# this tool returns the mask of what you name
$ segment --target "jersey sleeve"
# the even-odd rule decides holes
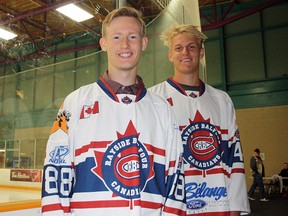
[[[178,215],[178,216],[185,215],[185,201],[184,203],[185,195],[185,189],[184,178],[185,177],[181,178],[180,172],[183,168],[182,163],[182,153],[183,151],[181,139],[181,134],[178,125],[176,124],[176,120],[174,115],[171,111],[170,115],[171,117],[171,123],[168,128],[167,139],[167,146],[169,146],[169,149],[166,149],[167,155],[166,169],[168,174],[167,180],[166,191],[167,191],[166,198],[163,210],[163,216]]]
[[[50,135],[47,144],[46,151],[46,155],[44,163],[43,173],[42,192],[42,216],[49,216],[51,215],[56,216],[69,216],[75,215],[70,212],[70,199],[72,195],[73,191],[72,190],[74,182],[74,175],[72,151],[71,147],[69,145],[69,130],[71,118],[71,113],[65,108],[65,101],[59,110],[59,111],[52,127]]]
[[[229,201],[230,211],[239,211],[243,213],[250,213],[250,207],[247,195],[247,191],[245,174],[244,163],[244,158],[242,148],[240,141],[240,136],[237,124],[236,123],[236,116],[234,107],[232,102],[229,97],[230,105],[228,112],[228,126],[229,124],[228,133],[228,146],[230,155],[228,156],[229,160],[228,164],[230,168],[230,176],[228,186],[229,184],[228,193],[228,197]]]

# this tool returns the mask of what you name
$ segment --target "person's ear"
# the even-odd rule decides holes
[[[148,38],[147,37],[143,37],[142,40],[142,51],[143,51],[147,48],[148,44]]]
[[[103,51],[107,51],[106,46],[106,42],[104,38],[100,38],[99,43],[102,50]]]
[[[202,47],[201,46],[200,53],[200,59],[202,59],[205,53],[205,49]]]
[[[170,51],[168,51],[168,55],[167,53],[168,57],[169,61],[170,59],[170,62],[173,62],[172,55]]]

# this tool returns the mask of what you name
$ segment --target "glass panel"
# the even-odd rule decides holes
[[[53,91],[53,77],[50,75],[54,73],[54,67],[46,67],[42,69],[37,69],[36,73],[35,90],[35,109],[37,110],[41,109],[50,108],[51,106]]]
[[[36,157],[35,166],[34,168],[38,169],[42,169],[43,167],[45,156],[46,150],[45,152],[47,141],[48,141],[48,137],[46,138],[37,138],[36,141]]]
[[[19,112],[23,112],[32,111],[34,107],[34,100],[35,82],[35,70],[34,70],[19,75],[19,94],[22,94],[22,99],[19,95],[20,99],[19,101],[18,110]]]
[[[6,153],[5,143],[4,141],[0,141],[0,168],[5,168],[5,161],[6,157],[5,153]]]
[[[19,166],[20,168],[24,168],[28,169],[30,168],[34,168],[35,149],[35,140],[29,139],[31,140],[21,140],[20,160],[20,164]]]
[[[16,94],[17,86],[16,88],[17,82],[16,76],[10,76],[12,77],[8,77],[4,78],[3,99],[4,97],[3,106],[3,113],[8,115],[9,114],[13,114],[15,113],[16,101]]]
[[[20,145],[19,141],[15,141],[13,140],[11,141],[7,141],[6,144],[6,168],[19,168],[20,166]]]

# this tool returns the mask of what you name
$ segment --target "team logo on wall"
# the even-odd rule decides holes
[[[154,176],[154,172],[152,169],[153,157],[148,155],[146,148],[138,139],[139,134],[137,132],[132,122],[130,121],[126,130],[124,134],[117,133],[118,135],[118,139],[110,144],[107,148],[105,152],[94,151],[96,163],[96,166],[92,170],[96,175],[100,177],[105,184],[108,189],[114,193],[114,195],[117,195],[126,199],[136,199],[140,198],[140,192],[145,189],[147,182]]]
[[[210,119],[204,120],[201,114],[197,111],[194,119],[189,126],[188,125],[182,133],[182,141],[184,149],[184,160],[188,163],[199,169],[204,170],[211,168],[217,165],[220,161],[222,156],[223,150],[221,137],[215,125],[210,124]]]

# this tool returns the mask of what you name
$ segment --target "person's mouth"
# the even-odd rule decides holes
[[[124,53],[120,53],[119,56],[124,58],[128,58],[132,56],[132,53],[130,52],[126,52]]]

